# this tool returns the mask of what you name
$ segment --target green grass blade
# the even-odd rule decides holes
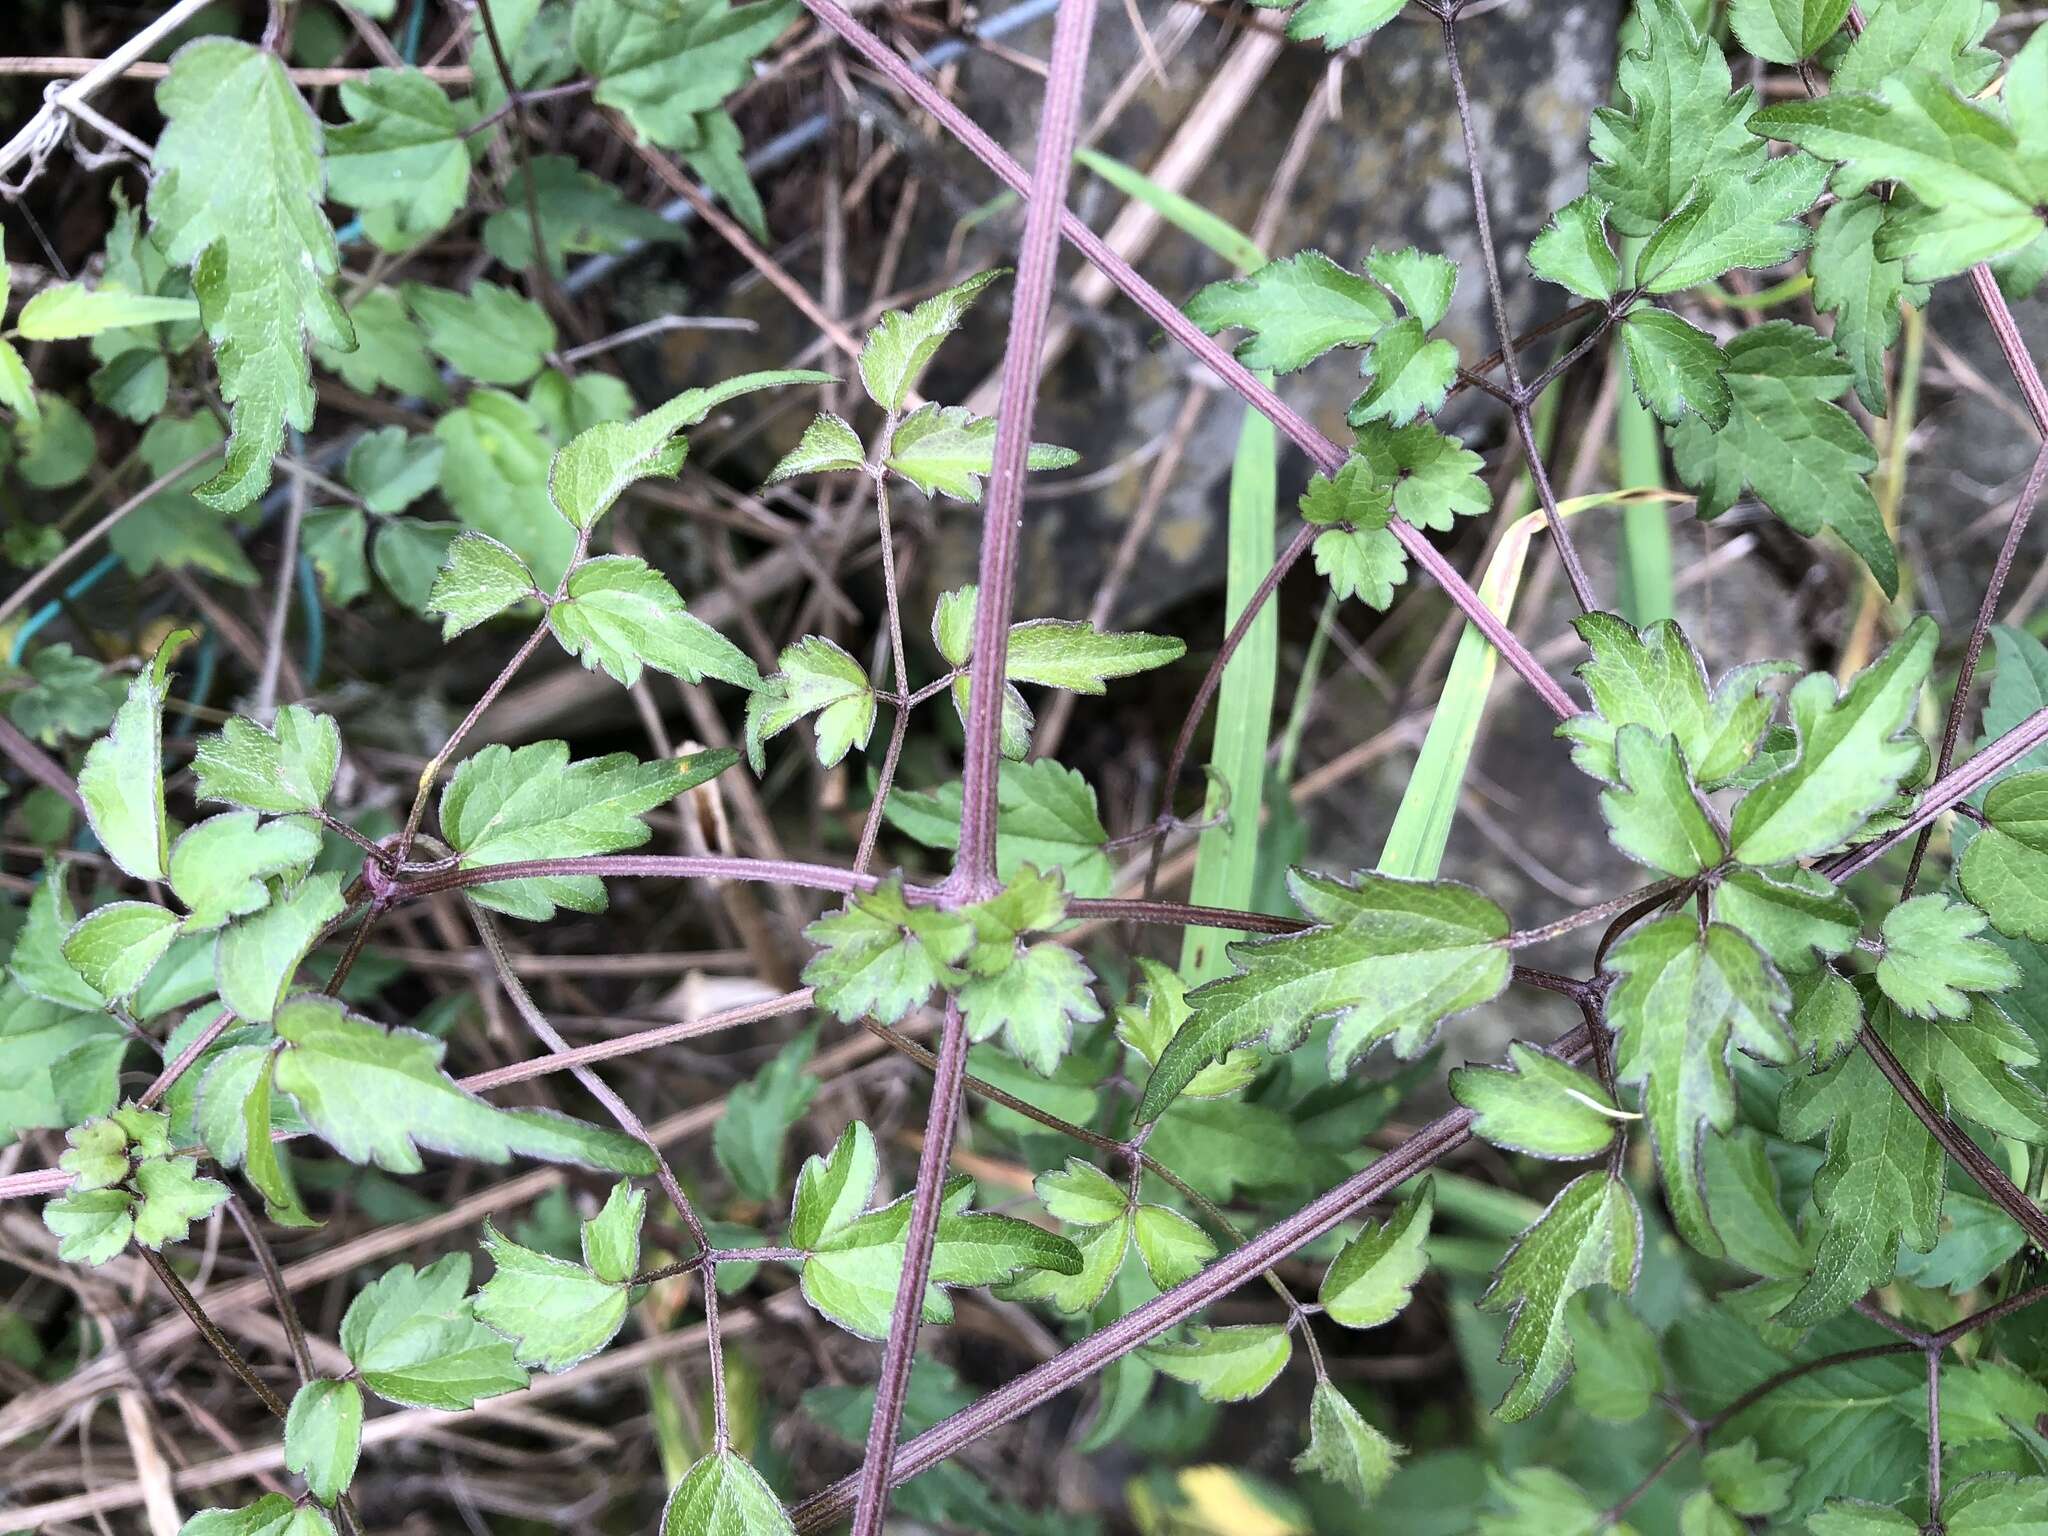
[[[1667,507],[1656,501],[1626,507],[1622,516],[1622,603],[1625,616],[1639,628],[1674,615],[1673,555]],[[1659,425],[1627,380],[1627,366],[1617,337],[1609,365],[1621,374],[1616,401],[1615,431],[1621,483],[1637,487],[1662,487],[1665,483]],[[1624,261],[1632,272],[1642,241],[1627,240]]]
[[[1184,196],[1161,185],[1129,165],[1092,149],[1082,148],[1075,151],[1075,159],[1120,192],[1150,208],[1175,227],[1243,271],[1251,272],[1266,264],[1267,259],[1260,247],[1230,224]]]

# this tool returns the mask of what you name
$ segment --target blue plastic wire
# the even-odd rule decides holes
[[[12,640],[9,656],[10,665],[19,666],[27,642],[62,612],[62,600],[51,599],[24,622]],[[110,551],[64,588],[64,600],[77,601],[120,565],[118,556]]]

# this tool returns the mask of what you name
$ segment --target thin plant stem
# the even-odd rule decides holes
[[[287,1405],[254,1370],[213,1321],[161,1254],[152,1249],[137,1244],[137,1252],[200,1334],[219,1355],[236,1377],[252,1391],[265,1408],[282,1421],[287,1415]]]

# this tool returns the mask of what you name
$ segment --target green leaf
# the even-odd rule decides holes
[[[138,880],[159,881],[165,878],[169,851],[168,821],[164,805],[162,755],[162,718],[171,656],[191,633],[179,630],[160,643],[152,664],[136,675],[107,735],[91,746],[77,777],[88,821],[103,847],[121,869]]]
[[[1509,1507],[1506,1516],[1481,1516],[1478,1527],[1479,1536],[1635,1536],[1634,1528],[1625,1524],[1609,1524],[1604,1509],[1564,1474],[1544,1466],[1527,1466],[1514,1473],[1512,1479],[1489,1472],[1494,1494]]]
[[[1886,216],[1886,204],[1868,193],[1831,204],[1821,219],[1808,265],[1814,279],[1814,307],[1835,317],[1832,339],[1852,371],[1857,396],[1872,413],[1882,415],[1886,407],[1886,353],[1900,335],[1900,304],[1924,305],[1929,291],[1925,285],[1905,281],[1903,262],[1878,256],[1875,243]],[[1877,13],[1879,18],[1893,15],[1910,0],[1900,0]]]
[[[1446,316],[1456,289],[1458,265],[1447,257],[1410,247],[1392,251],[1371,251],[1365,265],[1374,279],[1391,292],[1425,330],[1435,327]]]
[[[2048,192],[2048,171],[2034,161],[2006,120],[1959,98],[1947,81],[1923,70],[1886,78],[1876,95],[1836,92],[1812,101],[1784,103],[1757,113],[1750,123],[1753,132],[1798,145],[1821,159],[1839,163],[1832,185],[1843,196],[1855,195],[1877,181],[1893,181],[1912,192],[1915,206],[1888,214],[1875,242],[1880,257],[1902,261],[1907,278],[1920,283],[1954,275],[1974,264],[2020,250],[2048,229],[2041,203]]]
[[[1634,10],[1641,29],[1641,44],[1623,52],[1616,74],[1617,91],[1629,108],[1603,107],[1596,112],[1589,141],[1595,162],[1590,179],[1591,194],[1608,202],[1612,226],[1628,236],[1649,236],[1681,206],[1702,176],[1719,171],[1745,172],[1763,163],[1764,148],[1745,128],[1753,94],[1746,88],[1732,95],[1729,66],[1717,42],[1700,34],[1680,0],[1646,0]]]
[[[169,947],[179,928],[177,914],[146,901],[120,901],[98,908],[72,928],[63,941],[63,957],[107,1003],[115,1003],[132,995]]]
[[[320,811],[334,783],[340,756],[340,734],[333,718],[288,704],[279,710],[273,729],[240,716],[230,718],[219,732],[200,737],[194,764],[196,798],[274,814]]]
[[[553,456],[549,474],[549,493],[555,507],[572,526],[587,533],[632,483],[652,476],[674,476],[688,449],[679,432],[702,421],[717,404],[746,393],[795,384],[832,382],[832,376],[803,370],[747,374],[708,389],[685,390],[662,406],[630,422],[601,422],[583,430]]]
[[[1698,490],[1702,517],[1718,517],[1750,490],[1794,530],[1810,537],[1830,525],[1862,560],[1889,596],[1897,592],[1896,556],[1864,477],[1878,460],[1863,432],[1846,413],[1829,403],[1851,383],[1854,374],[1831,343],[1808,328],[1774,320],[1740,333],[1727,344],[1725,376],[1733,401],[1727,425],[1717,430],[1690,416],[1667,433],[1680,477]]]
[[[1427,1177],[1386,1222],[1368,1226],[1344,1246],[1330,1266],[1321,1285],[1319,1300],[1333,1320],[1347,1327],[1372,1328],[1393,1320],[1407,1305],[1427,1266],[1426,1247],[1435,1208],[1435,1181]]]
[[[1371,36],[1400,13],[1402,0],[1301,0],[1288,19],[1287,36],[1296,41],[1321,41],[1327,50],[1335,52],[1349,44]]]
[[[1172,663],[1185,655],[1186,645],[1180,639],[1137,632],[1102,632],[1086,621],[1043,619],[1013,625],[1010,631],[1005,676],[1012,682],[1029,683],[1091,695],[1103,695],[1107,679],[1131,676]]]
[[[409,1263],[395,1266],[358,1294],[343,1318],[338,1339],[368,1390],[397,1403],[453,1411],[471,1408],[477,1400],[524,1388],[528,1377],[514,1361],[511,1344],[476,1321],[466,1296],[471,1264],[469,1253],[456,1251],[417,1272]]]
[[[1732,393],[1722,375],[1727,361],[1720,347],[1705,333],[1666,310],[1646,305],[1630,312],[1620,327],[1632,384],[1643,404],[1663,421],[1674,424],[1690,412],[1717,429],[1726,425],[1732,406]]]
[[[851,425],[835,414],[822,412],[806,427],[796,447],[777,462],[764,482],[771,485],[802,475],[843,471],[861,471],[865,466],[865,448]]]
[[[445,227],[465,206],[471,164],[470,143],[463,138],[474,112],[451,101],[440,85],[416,69],[379,68],[342,84],[338,95],[351,121],[328,129],[326,165],[331,195],[338,201],[367,212],[378,211],[383,219],[365,221],[372,239],[392,250],[412,247]]]
[[[551,606],[547,622],[565,649],[591,669],[601,669],[628,688],[638,683],[644,665],[695,684],[710,676],[751,691],[762,683],[754,664],[731,641],[689,613],[666,578],[637,557],[604,556],[583,563],[569,577],[566,599]]]
[[[264,1494],[253,1504],[241,1509],[210,1508],[190,1518],[179,1530],[179,1536],[334,1536],[333,1526],[324,1512],[316,1507],[297,1505],[283,1494]]]
[[[1849,0],[1734,0],[1730,17],[1737,36],[1750,53],[1776,64],[1793,65],[1815,54],[1836,34],[1849,11]]]
[[[329,923],[346,909],[340,872],[311,875],[289,891],[279,891],[263,909],[229,923],[217,941],[215,967],[220,997],[224,1004],[246,1021],[268,1022],[282,1003],[299,968]]]
[[[765,771],[764,743],[809,715],[816,714],[817,755],[822,766],[835,767],[854,746],[867,747],[877,715],[877,699],[867,674],[856,659],[829,638],[808,635],[781,652],[777,671],[748,696],[746,722],[746,751],[756,774]]]
[[[616,186],[581,168],[574,159],[563,155],[539,155],[531,160],[532,201],[538,206],[542,239],[551,273],[558,277],[566,271],[566,255],[621,251],[632,245],[680,244],[683,233],[653,209],[630,202]],[[505,181],[505,205],[483,222],[484,247],[502,264],[517,271],[531,267],[535,259],[532,217],[528,205],[528,170],[522,166]]]
[[[133,294],[111,284],[90,291],[76,281],[45,288],[27,301],[17,318],[17,329],[22,338],[32,341],[78,339],[125,327],[199,319],[199,306],[194,300]]]
[[[421,326],[426,346],[462,375],[480,383],[513,386],[531,379],[557,345],[556,327],[544,309],[510,289],[479,279],[467,295],[414,282],[403,285],[404,301]]]
[[[1074,1025],[1098,1022],[1104,1015],[1090,992],[1091,970],[1072,950],[1050,943],[1022,949],[1006,967],[993,975],[976,977],[959,987],[958,998],[972,1041],[983,1041],[1001,1034],[1006,1049],[1041,1075],[1050,1075],[1070,1049]]]
[[[1633,1287],[1642,1245],[1640,1212],[1626,1184],[1592,1171],[1573,1180],[1552,1202],[1540,1218],[1517,1237],[1478,1305],[1484,1310],[1508,1312],[1510,1319],[1500,1359],[1517,1373],[1496,1411],[1511,1422],[1533,1414],[1564,1381],[1572,1366],[1573,1347],[1565,1310],[1573,1296],[1599,1283],[1625,1296]]]
[[[345,470],[346,481],[362,498],[365,509],[380,516],[398,513],[437,487],[446,445],[435,437],[409,435],[403,427],[389,426],[359,438],[349,449]]]
[[[1831,70],[1830,86],[1833,91],[1864,92],[1875,90],[1887,79],[1914,69],[1928,69],[1951,80],[1960,90],[1973,96],[1989,83],[2004,61],[1992,50],[1979,46],[1996,14],[1976,0],[1891,0],[1870,10],[1862,31]]]
[[[331,1506],[353,1480],[360,1452],[363,1406],[360,1389],[354,1382],[322,1378],[307,1382],[293,1397],[285,1425],[285,1468],[302,1477],[315,1498]]]
[[[23,685],[8,699],[7,714],[22,731],[47,746],[55,747],[65,738],[95,738],[107,728],[126,693],[122,680],[96,661],[78,655],[69,644],[59,643],[40,648],[26,658],[26,672],[16,680]]]
[[[1091,1226],[1122,1220],[1131,1208],[1130,1192],[1094,1166],[1077,1157],[1069,1157],[1062,1168],[1038,1174],[1034,1181],[1034,1192],[1049,1214],[1063,1223]]]
[[[638,1271],[641,1228],[644,1220],[646,1195],[621,1179],[612,1190],[598,1216],[581,1223],[581,1246],[585,1263],[598,1277],[616,1284],[626,1284]]]
[[[1373,1500],[1384,1490],[1404,1449],[1366,1420],[1328,1380],[1318,1380],[1311,1401],[1309,1446],[1291,1464],[1296,1473],[1313,1472],[1345,1489],[1362,1502]]]
[[[1958,878],[1964,894],[1985,911],[2001,933],[2037,941],[2048,940],[2048,772],[2034,771],[2007,778],[1994,785],[1983,803],[1988,825],[1971,838],[1958,866]]]
[[[561,581],[576,553],[576,531],[557,513],[546,491],[552,432],[536,407],[501,390],[471,389],[463,405],[442,415],[433,432],[444,446],[441,474],[442,495],[462,523],[498,539],[528,563],[545,589],[551,590]],[[378,535],[376,555],[380,573],[410,606],[421,606],[455,529],[444,523],[428,524],[390,518]],[[386,549],[402,530],[419,546],[438,536],[440,545],[413,555],[410,580],[385,568],[394,556]]]
[[[1574,1349],[1575,1370],[1570,1384],[1573,1404],[1595,1419],[1622,1424],[1646,1414],[1663,1385],[1663,1371],[1655,1336],[1626,1304],[1617,1299],[1607,1306],[1605,1322],[1598,1319],[1589,1303],[1589,1294],[1583,1292],[1573,1298],[1566,1312]]]
[[[956,329],[983,289],[1005,274],[1003,269],[992,269],[974,275],[920,303],[910,311],[891,311],[883,315],[866,337],[857,363],[869,397],[891,415],[901,412],[942,342]]]
[[[493,743],[462,762],[441,797],[440,823],[445,840],[460,855],[462,868],[479,868],[537,858],[576,857],[616,852],[640,846],[652,835],[642,816],[719,773],[737,760],[737,753],[725,748],[646,764],[623,752],[571,763],[566,742],[546,741],[515,749]],[[584,874],[524,878],[472,888],[473,898],[497,910],[538,921],[552,916],[557,904],[585,913],[604,910],[604,888],[600,878]]]
[[[821,1086],[819,1079],[804,1070],[815,1044],[815,1032],[807,1032],[786,1045],[760,1072],[728,1093],[726,1112],[713,1130],[714,1152],[742,1196],[761,1203],[779,1199],[783,1192],[785,1151],[789,1131],[800,1121]]]
[[[221,397],[233,406],[233,433],[225,466],[195,494],[224,512],[247,506],[271,483],[273,458],[283,446],[286,427],[309,428],[315,410],[307,339],[343,353],[356,344],[349,317],[328,289],[340,262],[334,237],[322,211],[321,126],[288,79],[281,59],[266,50],[229,38],[205,37],[181,47],[155,97],[167,123],[155,149],[148,206],[153,238],[169,262],[190,269],[219,372]]]
[[[202,1141],[226,1168],[240,1166],[251,1184],[264,1196],[268,1217],[284,1226],[306,1227],[315,1224],[303,1207],[288,1168],[273,1140],[275,1097],[269,1032],[232,1030],[222,1037],[223,1048],[198,1062],[188,1076],[200,1075],[195,1118]]]
[[[1615,748],[1618,783],[1602,791],[1598,800],[1613,843],[1624,853],[1659,873],[1688,878],[1719,865],[1725,850],[1704,801],[1693,784],[1675,736],[1654,734],[1642,725],[1624,725],[1615,734]]]
[[[1614,748],[1617,734],[1624,725],[1641,725],[1657,735],[1675,735],[1698,785],[1711,789],[1727,783],[1751,761],[1769,723],[1775,701],[1759,691],[1765,679],[1793,670],[1790,663],[1764,662],[1728,672],[1710,699],[1705,668],[1697,650],[1673,621],[1663,619],[1639,632],[1614,614],[1588,612],[1573,622],[1592,655],[1576,672],[1589,692],[1593,708],[1564,722],[1556,733],[1573,743],[1573,762],[1583,771],[1609,784],[1619,781]]]
[[[806,927],[804,936],[820,948],[803,970],[803,980],[817,989],[817,1003],[848,1024],[865,1016],[893,1024],[928,997],[935,986],[953,990],[965,977],[957,967],[973,942],[973,927],[958,913],[906,903],[900,876],[891,876],[870,892],[852,894],[843,908]]]
[[[1711,280],[1732,269],[1773,267],[1808,247],[1812,234],[1799,219],[1814,203],[1828,177],[1825,166],[1809,157],[1786,156],[1769,160],[1751,172],[1719,172],[1706,176],[1688,199],[1645,243],[1638,262],[1637,281],[1651,294],[1672,294]]]
[[[1921,1529],[1920,1524],[1897,1509],[1860,1500],[1842,1499],[1833,1501],[1810,1517],[1807,1528],[1812,1536],[1891,1536],[1895,1532],[1905,1536],[1915,1536]]]
[[[426,612],[443,616],[443,639],[450,639],[522,602],[543,597],[528,566],[511,549],[484,534],[470,531],[461,533],[449,544],[447,555],[427,597]]]
[[[531,1250],[500,1235],[487,1219],[482,1240],[497,1269],[479,1290],[473,1308],[477,1319],[512,1342],[514,1357],[523,1365],[558,1374],[598,1351],[616,1337],[628,1310],[628,1287],[602,1278],[586,1267]]]
[[[1155,1064],[1165,1047],[1189,1017],[1186,982],[1171,967],[1143,955],[1134,957],[1144,980],[1144,989],[1136,1001],[1116,1008],[1118,1038],[1150,1066]],[[1221,1061],[1202,1068],[1180,1093],[1183,1099],[1211,1098],[1234,1092],[1254,1081],[1262,1067],[1256,1051],[1233,1051]]]
[[[1763,870],[1732,869],[1716,883],[1711,898],[1712,916],[1742,932],[1788,976],[1813,971],[1819,957],[1835,957],[1852,948],[1862,928],[1857,910],[1831,883],[1815,872],[1792,865]]]
[[[1449,1086],[1453,1099],[1474,1113],[1472,1132],[1498,1147],[1539,1157],[1572,1160],[1592,1158],[1610,1147],[1623,1119],[1609,1095],[1593,1079],[1542,1051],[1520,1042],[1510,1042],[1507,1067],[1468,1066],[1452,1070]]]
[[[112,1188],[69,1193],[47,1202],[41,1215],[46,1228],[59,1239],[57,1255],[62,1262],[95,1266],[104,1264],[124,1251],[134,1231],[132,1198],[122,1189]]]
[[[60,865],[48,864],[29,901],[27,915],[9,958],[8,973],[23,990],[39,999],[69,1008],[98,1012],[104,1001],[99,991],[81,976],[62,948],[78,920],[65,887]]]
[[[803,1295],[822,1314],[855,1334],[878,1339],[887,1336],[896,1293],[901,1285],[912,1199],[909,1195],[841,1223],[815,1242],[802,1266]],[[926,1321],[950,1322],[951,1306],[938,1287],[950,1285],[983,1286],[997,1284],[1034,1269],[1072,1276],[1082,1270],[1082,1255],[1071,1241],[1016,1218],[961,1209],[972,1188],[965,1179],[948,1186],[932,1256],[931,1284],[922,1309]]]
[[[314,352],[321,366],[339,375],[349,387],[368,394],[383,388],[437,402],[446,401],[447,389],[427,352],[421,331],[406,312],[398,293],[387,287],[376,287],[363,294],[348,312],[358,343],[353,351],[318,345]]]
[[[505,1112],[467,1093],[440,1069],[444,1043],[410,1029],[386,1028],[345,1010],[336,999],[308,994],[278,1009],[274,1027],[286,1046],[276,1057],[275,1086],[290,1096],[311,1129],[350,1161],[404,1174],[421,1171],[420,1147],[499,1164],[518,1154],[636,1174],[652,1172],[651,1155],[639,1141],[536,1110]]]
[[[1800,744],[1798,759],[1752,788],[1735,808],[1730,826],[1733,857],[1752,866],[1768,866],[1827,851],[1843,843],[1895,795],[1902,780],[1917,764],[1924,749],[1905,729],[1934,655],[1938,634],[1932,620],[1923,615],[1875,661],[1858,673],[1841,696],[1828,673],[1809,673],[1788,695],[1788,713]]]
[[[1885,950],[1875,972],[1876,982],[1896,1007],[1909,1015],[1960,1018],[1974,1007],[1968,994],[2008,990],[2021,982],[2021,972],[2010,956],[1991,941],[1975,937],[1988,925],[1984,912],[1936,893],[1903,902],[1886,914],[1880,931]]]
[[[1189,1219],[1165,1207],[1147,1204],[1138,1206],[1132,1217],[1132,1234],[1143,1264],[1154,1285],[1163,1291],[1188,1281],[1212,1260],[1218,1251],[1215,1242]]]
[[[661,1536],[794,1536],[795,1528],[769,1486],[744,1459],[727,1450],[697,1460],[669,1497],[662,1516]]]
[[[132,1181],[137,1198],[133,1219],[133,1239],[147,1248],[157,1249],[167,1242],[181,1242],[188,1236],[191,1223],[209,1215],[231,1196],[227,1185],[197,1174],[190,1158],[152,1157],[137,1163]]]
[[[1377,420],[1399,427],[1419,415],[1431,415],[1441,408],[1457,372],[1458,356],[1455,346],[1447,340],[1429,338],[1422,322],[1411,315],[1379,331],[1360,367],[1372,380],[1353,404],[1347,418],[1355,428]]]
[[[1292,1347],[1289,1331],[1281,1324],[1191,1328],[1185,1341],[1161,1340],[1140,1349],[1140,1357],[1166,1375],[1196,1387],[1205,1402],[1236,1402],[1258,1396],[1276,1379],[1291,1357]]]
[[[1377,1041],[1391,1036],[1404,1059],[1421,1054],[1442,1021],[1497,996],[1509,978],[1508,917],[1478,892],[1451,882],[1407,881],[1362,871],[1349,884],[1296,869],[1287,878],[1296,905],[1318,925],[1304,933],[1235,944],[1228,951],[1239,970],[1190,994],[1192,1017],[1162,1052],[1136,1112],[1140,1124],[1157,1118],[1205,1064],[1222,1058],[1232,1048],[1264,1039],[1271,1051],[1291,1050],[1323,1018],[1335,1021],[1330,1037],[1331,1071],[1339,1074]]]
[[[1791,1003],[1788,990],[1758,949],[1733,928],[1709,923],[1703,933],[1694,915],[1676,914],[1638,930],[1609,954],[1607,967],[1621,978],[1610,994],[1609,1021],[1617,1036],[1616,1071],[1621,1082],[1642,1086],[1644,1111],[1654,1140],[1669,1205],[1680,1233],[1701,1252],[1717,1257],[1723,1250],[1706,1207],[1701,1160],[1702,1140],[1708,1131],[1725,1134],[1734,1126],[1735,1092],[1728,1056],[1732,1045],[1768,1063],[1789,1063],[1796,1050],[1780,1019]]]
[[[1003,1300],[1042,1303],[1068,1317],[1085,1316],[1101,1304],[1120,1274],[1131,1240],[1134,1221],[1126,1216],[1097,1226],[1074,1226],[1069,1233],[1081,1259],[1078,1268],[1071,1275],[1048,1269],[1033,1271],[1001,1289]]]
[[[172,846],[169,864],[170,888],[190,912],[182,931],[194,934],[214,930],[231,920],[260,910],[271,898],[264,881],[283,875],[294,882],[306,873],[322,848],[318,829],[308,821],[296,818],[259,824],[257,813],[245,811],[216,815],[187,829]]]
[[[1774,1458],[1759,1458],[1755,1441],[1747,1438],[1709,1453],[1702,1458],[1702,1470],[1715,1497],[1736,1514],[1749,1518],[1762,1518],[1781,1510],[1790,1500],[1799,1469],[1790,1462]]]
[[[1025,867],[1061,872],[1068,893],[1089,898],[1109,894],[1112,873],[1103,848],[1109,837],[1100,820],[1094,790],[1077,771],[1043,758],[1027,762],[1005,762],[998,777],[998,877],[1009,882]],[[891,794],[884,813],[891,824],[927,847],[957,849],[961,820],[959,783],[955,782],[929,794],[896,789]]]
[[[703,131],[699,119],[752,78],[751,62],[787,27],[795,7],[777,3],[733,7],[724,0],[664,0],[653,6],[641,0],[581,0],[573,10],[571,35],[576,61],[598,82],[596,102],[622,111],[638,133],[664,148],[688,150],[698,144]]]
[[[911,482],[928,496],[943,495],[967,502],[979,501],[982,493],[982,478],[992,472],[997,426],[996,419],[977,417],[962,407],[925,404],[903,419],[893,432],[884,465]],[[1032,470],[1060,469],[1079,462],[1076,452],[1056,445],[1032,443],[1027,448],[1026,467]]]
[[[880,1168],[871,1133],[864,1124],[856,1120],[848,1125],[828,1157],[811,1156],[800,1170],[792,1206],[789,1236],[792,1245],[809,1250],[859,1216],[873,1196]]]
[[[1383,291],[1368,278],[1351,273],[1320,252],[1309,250],[1267,264],[1249,277],[1210,284],[1185,305],[1188,319],[1210,335],[1225,329],[1245,329],[1254,333],[1236,347],[1236,355],[1248,368],[1286,373],[1303,367],[1337,346],[1364,347],[1395,320],[1395,309]]]

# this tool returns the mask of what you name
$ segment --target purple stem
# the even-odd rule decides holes
[[[1174,341],[1191,352],[1246,402],[1266,416],[1325,473],[1334,472],[1347,458],[1346,452],[1285,403],[1228,352],[1200,330],[1072,212],[1060,210],[1060,233]],[[807,9],[946,129],[1012,190],[1029,199],[1031,185],[1022,167],[969,118],[864,27],[836,0],[804,0]],[[1389,525],[1398,541],[1561,720],[1580,713],[1580,707],[1417,529],[1397,518]]]

